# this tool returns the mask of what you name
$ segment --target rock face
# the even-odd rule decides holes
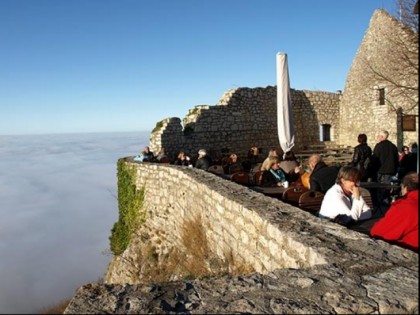
[[[414,288],[418,282],[416,271],[402,267],[389,271],[373,273],[369,275],[349,275],[344,268],[329,265],[328,268],[318,266],[309,270],[276,270],[267,275],[255,274],[244,277],[226,277],[186,281],[179,281],[162,285],[139,286],[135,285],[86,285],[80,288],[65,313],[91,314],[116,313],[130,314],[163,313],[220,314],[247,313],[260,314],[264,313],[291,314],[397,314],[418,312],[418,305],[413,297],[419,292]],[[396,282],[389,281],[389,277],[404,279]]]
[[[66,310],[65,314],[80,313],[244,313],[418,313],[418,254],[356,232],[334,223],[320,219],[308,213],[275,199],[264,196],[249,189],[200,170],[160,164],[126,162],[127,166],[136,169],[136,186],[145,188],[145,200],[142,211],[147,211],[147,219],[122,255],[114,257],[107,271],[105,284],[88,284],[80,288]],[[147,233],[153,246],[157,263],[174,248],[183,248],[182,227],[185,222],[198,215],[206,229],[206,238],[209,250],[222,260],[228,251],[234,260],[251,267],[256,272],[237,276],[206,276],[192,280],[179,280],[157,284],[152,278],[147,285],[141,276],[142,268],[138,256]]]

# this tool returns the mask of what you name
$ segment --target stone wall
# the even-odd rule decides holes
[[[152,132],[150,146],[152,150],[157,152],[162,145],[168,152],[175,154],[180,150],[184,150],[190,155],[195,155],[199,149],[206,148],[213,156],[217,156],[223,148],[230,152],[236,152],[240,157],[244,157],[252,146],[261,147],[264,154],[274,147],[279,148],[277,125],[277,91],[276,87],[269,86],[264,88],[239,88],[227,91],[221,98],[215,106],[201,105],[194,107],[182,121],[178,118],[167,118],[158,123],[156,130]],[[300,91],[291,89],[291,96],[293,107],[293,116],[295,128],[295,150],[299,150],[310,144],[320,144],[320,124],[331,124],[331,143],[338,139],[339,125],[339,104],[341,97],[341,93],[333,93],[318,91]]]
[[[139,230],[124,253],[113,258],[107,271],[106,284],[88,284],[79,289],[65,313],[167,313],[171,312],[224,313],[240,312],[257,313],[407,313],[418,312],[418,254],[356,232],[339,225],[316,217],[299,209],[198,169],[150,163],[126,163],[137,170],[137,188],[145,188],[145,202],[143,206],[147,214],[146,222]],[[153,242],[159,257],[170,251],[170,247],[181,247],[180,228],[185,221],[198,215],[202,218],[212,251],[222,256],[226,252],[230,252],[234,259],[252,266],[256,273],[238,276],[208,277],[192,280],[180,280],[164,284],[140,284],[137,278],[140,272],[137,257],[145,237]]]
[[[389,140],[400,146],[418,140],[418,35],[414,36],[412,31],[405,28],[384,10],[376,10],[371,19],[369,27],[356,54],[346,80],[346,84],[343,94],[319,91],[309,91],[291,90],[295,131],[295,151],[299,151],[309,145],[325,144],[330,145],[356,146],[358,134],[365,133],[368,137],[368,143],[373,149],[379,131],[384,129],[390,132]],[[195,106],[182,121],[178,118],[167,118],[158,123],[151,135],[150,147],[157,152],[162,145],[172,156],[182,149],[193,157],[201,147],[208,149],[213,156],[217,156],[223,148],[236,153],[241,157],[245,156],[250,147],[255,146],[262,148],[264,156],[272,147],[279,148],[277,128],[277,92],[276,87],[269,86],[264,88],[238,88],[227,91],[215,106],[204,105]],[[416,130],[402,132],[401,127],[397,122],[396,108],[401,108],[404,115],[416,115]],[[320,127],[323,123],[331,126],[331,141],[320,142]],[[386,105],[379,105],[379,92],[381,88],[385,89]]]
[[[405,28],[393,17],[383,10],[377,10],[373,15],[366,33],[354,59],[346,80],[346,85],[340,107],[340,122],[339,143],[346,145],[355,145],[359,133],[365,133],[368,137],[368,142],[372,147],[376,142],[376,137],[379,130],[388,130],[390,134],[390,140],[401,148],[402,144],[408,145],[412,141],[418,141],[418,33],[415,41],[413,32]],[[416,115],[416,131],[404,131],[399,142],[397,135],[397,115],[396,110],[400,106],[405,114]],[[379,105],[379,92],[381,88],[385,89],[385,105]],[[409,90],[399,86],[414,88]]]

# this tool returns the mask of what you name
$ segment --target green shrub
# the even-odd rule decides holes
[[[156,132],[157,131],[163,127],[163,121],[160,121],[156,123],[156,125],[152,131],[152,133]]]
[[[124,159],[120,159],[118,162],[117,172],[118,180],[118,196],[119,218],[111,230],[110,243],[110,248],[114,255],[120,255],[127,247],[133,233],[145,220],[145,213],[142,209],[144,198],[144,187],[137,189],[135,183],[136,173],[135,169],[125,164]]]

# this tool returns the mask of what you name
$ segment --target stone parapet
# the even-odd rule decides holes
[[[137,173],[136,184],[138,189],[145,188],[144,210],[147,214],[146,221],[135,235],[123,254],[112,259],[106,274],[106,284],[88,284],[80,288],[66,310],[65,314],[80,313],[235,313],[239,312],[258,313],[418,313],[418,254],[356,232],[334,223],[326,221],[280,201],[260,194],[210,173],[198,169],[159,164],[126,162],[128,166],[135,168]],[[203,277],[198,279],[147,284],[142,283],[138,277],[140,273],[137,256],[147,233],[147,239],[152,242],[157,254],[162,257],[174,247],[182,248],[181,225],[198,216],[205,227],[210,250],[222,256],[228,251],[233,259],[251,267],[255,272],[238,276]]]

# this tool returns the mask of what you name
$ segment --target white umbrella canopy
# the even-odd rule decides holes
[[[292,103],[291,99],[287,54],[285,53],[279,52],[276,59],[277,67],[277,115],[278,133],[280,145],[284,153],[288,152],[293,148],[294,144],[294,131],[293,120]]]

